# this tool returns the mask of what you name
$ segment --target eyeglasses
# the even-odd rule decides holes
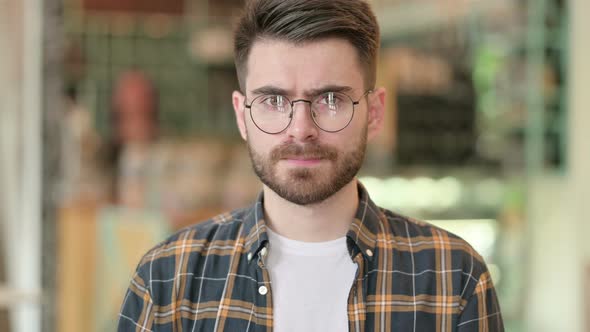
[[[353,119],[355,106],[359,104],[360,100],[373,90],[367,90],[357,101],[353,101],[351,97],[343,93],[337,92],[326,92],[319,95],[312,100],[301,99],[290,101],[286,96],[280,95],[261,95],[254,98],[250,105],[244,103],[244,106],[250,110],[251,119],[258,129],[268,134],[277,134],[282,132],[287,129],[293,118],[294,104],[298,102],[302,102],[310,104],[310,109],[313,121],[317,127],[326,132],[334,133],[342,130],[348,126]]]

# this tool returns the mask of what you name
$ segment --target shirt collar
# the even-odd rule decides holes
[[[266,229],[266,224],[264,220],[263,201],[263,193],[261,192],[255,202],[246,213],[243,221],[244,227],[244,234],[246,234],[245,244],[248,260],[251,261],[266,244],[268,241],[268,237]]]
[[[349,250],[352,258],[357,252],[361,252],[367,260],[372,261],[374,255],[376,251],[377,237],[379,230],[381,213],[379,208],[370,198],[362,183],[358,182],[359,204],[347,235]],[[261,192],[253,205],[247,210],[243,220],[244,226],[244,234],[246,234],[245,246],[248,259],[251,261],[268,242],[267,227],[264,220],[263,201],[263,193]]]
[[[372,261],[376,252],[377,242],[377,237],[381,223],[382,213],[380,209],[370,198],[368,193],[364,187],[359,181],[358,184],[359,202],[356,213],[348,232],[347,235],[351,257],[354,257],[355,253],[355,248],[361,252],[367,260]]]

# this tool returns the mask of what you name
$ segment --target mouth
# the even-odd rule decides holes
[[[281,160],[285,161],[290,164],[298,166],[311,166],[316,165],[320,163],[324,160],[323,158],[315,156],[288,156],[281,159]]]

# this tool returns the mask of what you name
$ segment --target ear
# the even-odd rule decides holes
[[[236,118],[237,125],[240,132],[241,136],[244,140],[247,140],[247,135],[245,119],[245,96],[241,92],[237,91],[233,91],[232,96],[232,102]]]
[[[385,88],[381,87],[375,90],[369,94],[368,103],[368,140],[370,141],[380,133],[382,127],[385,109]]]

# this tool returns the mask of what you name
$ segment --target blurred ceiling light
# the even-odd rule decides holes
[[[426,177],[420,177],[413,179],[406,179],[399,177],[392,177],[383,180],[375,177],[361,177],[359,179],[365,186],[371,195],[372,200],[379,205],[389,209],[398,209],[402,208],[416,210],[422,209],[439,210],[445,210],[457,205],[460,203],[463,191],[461,183],[455,178],[451,177],[447,177],[437,180]]]
[[[452,177],[444,177],[438,181],[438,190],[436,204],[439,208],[447,209],[458,204],[460,201],[462,194],[462,187],[460,182],[456,178]]]
[[[382,184],[382,180],[375,177],[367,176],[365,177],[360,177],[359,180],[370,194],[373,201],[378,205],[385,207],[390,206],[388,200],[388,194],[383,190],[385,189]]]
[[[435,205],[436,197],[436,183],[433,179],[424,177],[419,177],[412,180],[409,187],[413,203],[414,206],[419,209],[424,209]]]
[[[504,196],[504,187],[500,181],[496,179],[489,178],[481,181],[475,185],[475,198],[479,204],[487,206],[495,206],[500,205]]]
[[[384,188],[383,190],[387,191],[387,199],[384,205],[392,209],[399,208],[411,204],[412,198],[408,194],[408,189],[410,186],[410,182],[404,178],[398,177],[393,177],[388,179],[384,180]]]
[[[493,255],[495,242],[498,234],[498,224],[496,220],[492,219],[460,219],[456,220],[429,220],[428,222],[436,226],[446,230],[461,237],[474,247],[475,250],[485,258],[489,258]]]

